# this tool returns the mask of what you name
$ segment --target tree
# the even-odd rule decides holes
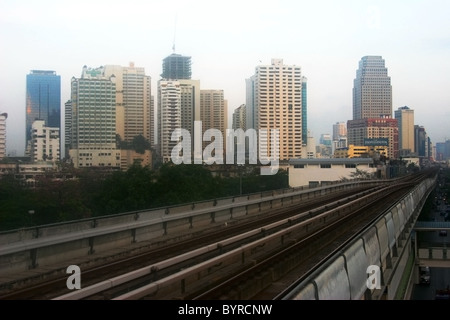
[[[150,150],[150,144],[142,135],[138,135],[133,138],[132,146],[135,151],[141,154],[144,154],[146,150]]]

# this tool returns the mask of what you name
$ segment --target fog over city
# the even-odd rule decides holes
[[[308,78],[308,128],[318,141],[321,134],[332,133],[332,124],[352,120],[352,91],[359,60],[365,55],[378,55],[383,57],[391,80],[393,96],[393,111],[405,105],[414,110],[415,124],[424,127],[433,144],[450,139],[448,125],[450,118],[450,2],[444,0],[412,1],[293,1],[286,0],[230,1],[178,0],[168,1],[59,1],[1,0],[0,5],[0,40],[2,47],[0,82],[0,113],[7,112],[7,152],[18,156],[23,155],[25,147],[25,100],[26,76],[32,70],[54,70],[61,78],[61,105],[70,99],[70,78],[80,76],[84,65],[93,68],[109,64],[127,66],[131,61],[152,77],[152,95],[156,97],[163,59],[174,52],[192,57],[192,79],[200,80],[201,89],[223,89],[228,105],[229,120],[234,109],[245,103],[245,79],[253,75],[257,65],[270,63],[272,58],[283,59],[284,63],[301,66],[303,76]]]

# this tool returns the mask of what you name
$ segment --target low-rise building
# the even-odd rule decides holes
[[[378,170],[372,158],[353,158],[349,159],[339,158],[322,158],[320,159],[291,159],[289,162],[289,183],[290,187],[295,187],[306,186],[313,187],[325,185],[334,182],[349,179],[374,177]]]

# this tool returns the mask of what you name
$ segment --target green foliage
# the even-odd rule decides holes
[[[164,164],[157,171],[135,164],[126,171],[104,172],[94,169],[86,169],[74,171],[76,179],[70,180],[56,180],[49,178],[43,178],[39,180],[36,188],[28,188],[22,185],[12,176],[3,176],[0,180],[0,230],[6,230],[93,217],[181,204],[239,195],[241,191],[245,194],[277,189],[288,188],[288,175],[286,171],[280,169],[277,174],[270,176],[260,176],[259,170],[251,170],[243,169],[239,174],[234,171],[234,177],[214,177],[209,167],[200,165],[182,165]],[[30,214],[31,209],[35,214]]]
[[[151,146],[150,142],[148,140],[147,141],[143,135],[139,135],[134,137],[132,142],[123,141],[120,136],[121,135],[116,135],[116,142],[118,146],[120,149],[129,150],[135,150],[137,153],[144,154],[146,150],[150,150]]]

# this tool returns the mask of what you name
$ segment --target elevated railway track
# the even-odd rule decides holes
[[[386,203],[395,202],[417,184],[424,176],[416,176],[376,186],[342,191],[308,200],[294,206],[275,210],[221,224],[166,242],[161,240],[155,241],[137,254],[123,259],[116,260],[82,271],[83,289],[72,291],[66,287],[67,275],[25,287],[8,290],[3,288],[0,299],[106,300],[145,299],[155,300],[162,299],[198,300],[205,299],[274,299],[282,297],[284,291],[310,272],[380,215]]]

